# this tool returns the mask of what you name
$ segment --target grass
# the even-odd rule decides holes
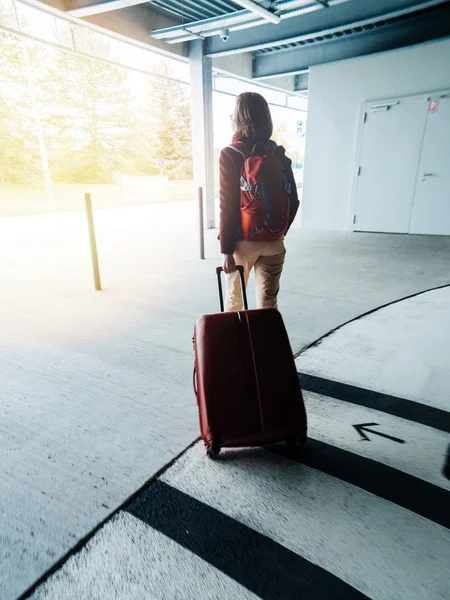
[[[87,192],[91,193],[94,209],[100,209],[167,202],[191,201],[195,199],[195,189],[193,180],[168,181],[168,193],[167,198],[161,201],[158,197],[152,201],[129,198],[124,199],[121,186],[112,184],[54,184],[54,202],[47,201],[44,187],[32,187],[14,186],[0,188],[0,216],[8,217],[47,214],[78,211],[84,210],[84,196]],[[300,196],[302,185],[301,174],[296,173],[297,185]],[[217,198],[220,190],[215,189]]]
[[[31,188],[19,186],[11,186],[0,189],[0,216],[7,217],[46,214],[79,211],[84,210],[84,196],[88,191],[91,195],[94,209],[101,209],[146,204],[160,203],[161,199],[156,199],[152,202],[129,198],[124,200],[121,185],[93,184],[55,184],[54,189],[54,202],[48,202],[44,188]],[[168,197],[161,202],[190,201],[194,200],[194,184],[192,180],[168,181]]]

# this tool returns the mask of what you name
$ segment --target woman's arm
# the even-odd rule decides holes
[[[285,166],[285,174],[287,179],[290,184],[291,189],[290,196],[290,211],[289,216],[288,231],[291,226],[297,214],[300,203],[298,197],[298,193],[296,184],[293,173],[292,166],[292,162],[289,158],[285,156],[284,158]]]
[[[227,255],[232,255],[235,249],[237,235],[241,225],[240,200],[240,173],[239,169],[224,149],[220,155],[219,163],[220,171],[220,232],[219,236],[222,254]]]

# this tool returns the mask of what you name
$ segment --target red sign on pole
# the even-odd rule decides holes
[[[434,99],[429,102],[429,112],[437,112],[439,109],[440,100],[438,99]]]

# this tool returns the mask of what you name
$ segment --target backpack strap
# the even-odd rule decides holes
[[[227,147],[233,150],[239,154],[246,160],[249,154],[249,153],[244,143],[240,141],[239,141],[234,144],[230,145]],[[242,149],[236,148],[237,144],[240,144],[241,148]]]
[[[239,154],[243,157],[244,161],[248,158],[249,155],[248,150],[244,143],[239,141],[234,144],[230,145],[227,147]],[[249,192],[253,190],[252,186],[248,184],[244,176],[240,176],[240,190]],[[239,143],[242,149],[238,148],[237,145]]]

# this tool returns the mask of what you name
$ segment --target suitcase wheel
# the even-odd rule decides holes
[[[219,455],[220,451],[220,447],[218,446],[212,445],[208,445],[206,452],[207,452],[207,456],[212,459],[216,459]]]
[[[295,455],[297,450],[298,441],[297,437],[291,437],[286,440],[287,448],[289,454],[291,454]]]

